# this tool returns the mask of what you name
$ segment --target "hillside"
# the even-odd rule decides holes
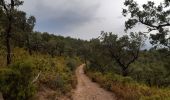
[[[41,2],[38,0],[29,0],[30,4],[27,1],[22,0],[1,0],[0,3],[0,99],[7,100],[170,100],[170,32],[169,28],[170,24],[170,0],[164,0],[157,4],[158,1],[148,1],[144,4],[138,1],[130,0],[117,1],[109,0],[111,1],[96,0],[88,2],[88,0],[81,1],[77,0],[42,0]],[[112,24],[110,22],[111,15],[114,20],[119,20],[114,27],[115,31],[119,31],[121,33],[117,34],[111,32],[105,32],[112,29]],[[118,5],[121,1],[124,7],[113,6],[112,10],[108,4]],[[79,34],[82,38],[91,37],[96,37],[85,40],[76,38]],[[122,15],[121,18],[117,12],[117,10],[121,8]],[[110,14],[108,12],[113,10],[115,15],[119,17],[114,17]],[[98,28],[103,31],[96,36]],[[30,15],[29,10],[35,13],[35,16]],[[151,48],[146,48],[146,45],[151,45]],[[123,29],[121,22],[123,21],[124,24]],[[50,32],[43,32],[43,30],[47,30]],[[26,1],[27,5],[23,5]]]

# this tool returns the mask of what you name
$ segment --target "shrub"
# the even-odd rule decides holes
[[[35,91],[35,88],[33,84],[31,83],[33,79],[33,67],[30,63],[22,62],[18,62],[18,63],[11,65],[10,68],[6,69],[0,70],[0,90],[2,93],[5,100],[29,100],[27,99],[31,98]]]
[[[122,77],[122,76],[110,73],[103,74],[100,72],[94,72],[88,71],[87,74],[92,80],[97,82],[98,83],[103,87],[108,90],[112,91],[120,100],[169,100],[170,95],[170,91],[169,89],[165,89],[159,88],[149,87],[143,84],[140,84],[135,81],[130,77]]]
[[[76,68],[76,63],[75,59],[68,59],[67,63],[67,67],[72,71],[74,71]]]

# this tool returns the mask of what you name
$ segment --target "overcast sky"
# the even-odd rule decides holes
[[[54,34],[66,36],[69,36],[77,38],[85,39],[89,39],[97,37],[100,35],[100,31],[104,31],[111,32],[121,35],[124,34],[124,22],[126,19],[122,16],[121,11],[122,13],[122,8],[124,8],[123,4],[124,0],[24,0],[24,5],[22,6],[22,10],[24,10],[28,15],[32,15],[36,17],[37,21],[35,28],[36,31],[44,32],[48,32]],[[147,0],[135,0],[139,2],[138,3],[142,4],[147,2]],[[163,1],[164,0],[151,0],[157,2]]]

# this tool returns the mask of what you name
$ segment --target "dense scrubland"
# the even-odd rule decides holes
[[[21,48],[15,48],[14,51],[15,55],[13,57],[13,62],[7,67],[3,63],[5,62],[4,57],[5,56],[0,56],[2,60],[1,61],[1,65],[4,65],[4,66],[5,67],[1,66],[0,71],[0,81],[1,91],[3,94],[4,99],[9,100],[14,100],[12,99],[19,100],[23,100],[32,98],[38,100],[43,99],[41,98],[48,99],[56,99],[61,97],[64,95],[68,96],[69,99],[71,95],[70,92],[73,88],[75,88],[77,83],[76,79],[75,72],[74,72],[76,68],[81,62],[79,58],[75,56],[73,57],[65,56],[51,57],[51,55],[34,53],[31,55],[25,50]],[[2,52],[1,55],[3,55]]]
[[[170,11],[165,9],[169,6],[169,1],[167,0],[158,6],[155,6],[154,2],[149,2],[141,7],[143,7],[142,11],[138,4],[132,0],[125,0],[124,4],[127,8],[122,10],[125,17],[130,17],[125,23],[126,31],[132,28],[139,23],[147,26],[148,33],[156,29],[157,34],[146,35],[144,32],[132,32],[121,37],[110,32],[106,32],[102,31],[100,37],[92,39],[88,41],[53,35],[46,32],[37,32],[33,30],[37,19],[33,16],[28,17],[26,12],[16,9],[24,3],[19,0],[11,0],[11,2],[5,2],[5,0],[1,0],[0,3],[0,90],[5,100],[29,100],[31,99],[40,100],[44,99],[51,100],[59,99],[64,96],[71,98],[71,91],[76,87],[77,81],[75,74],[75,70],[77,66],[83,63],[86,63],[85,71],[88,76],[95,82],[99,83],[104,88],[115,93],[116,97],[121,100],[170,100],[170,51],[169,31],[166,27],[170,26],[169,23],[169,17]],[[145,45],[147,37],[148,35],[153,46],[144,50],[142,49]]]

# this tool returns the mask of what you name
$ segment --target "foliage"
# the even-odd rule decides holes
[[[66,64],[69,69],[70,70],[74,72],[75,71],[77,66],[76,62],[77,62],[75,59],[67,58],[67,64]]]
[[[28,62],[20,62],[13,64],[10,68],[2,69],[0,71],[0,90],[2,93],[5,100],[27,100],[34,95],[35,91],[35,86],[31,83],[33,79],[34,70],[33,65]]]
[[[1,14],[2,14],[0,22],[1,22],[1,25],[4,30],[5,31],[1,31],[2,34],[3,32],[4,41],[5,39],[5,44],[7,52],[6,60],[7,64],[7,65],[11,64],[12,59],[11,56],[11,39],[13,35],[12,33],[15,32],[16,27],[17,25],[18,27],[17,19],[19,23],[22,20],[19,20],[22,15],[22,19],[24,17],[25,19],[25,13],[18,11],[17,7],[18,7],[23,4],[23,1],[17,0],[10,0],[10,2],[6,2],[5,0],[1,0],[0,3],[0,8],[2,12]],[[15,25],[15,28],[12,27],[14,27]],[[20,16],[18,16],[19,14]],[[21,23],[20,24],[21,26]]]
[[[37,73],[41,73],[39,78],[36,82],[38,88],[38,92],[42,92],[42,88],[50,89],[51,91],[55,91],[54,94],[55,97],[60,97],[62,95],[69,93],[72,88],[75,88],[76,84],[77,84],[76,79],[74,73],[76,66],[78,66],[80,63],[79,58],[75,57],[76,58],[62,57],[52,57],[49,55],[43,55],[39,54],[41,55],[36,55],[34,56],[36,57],[31,57],[35,55],[32,55],[29,59],[35,64],[35,68]],[[68,63],[72,61],[73,61],[71,67],[75,68],[71,70],[70,67],[69,65],[68,67]],[[34,75],[37,76],[37,75],[38,74]],[[53,94],[48,94],[51,95]]]
[[[145,86],[147,85],[140,84],[134,81],[132,78],[128,77],[122,77],[122,76],[110,73],[103,74],[100,72],[93,72],[89,70],[88,69],[87,74],[92,80],[97,82],[103,87],[108,90],[112,91],[120,100],[169,100],[170,94],[170,90],[168,89],[162,89],[151,87]]]
[[[118,38],[118,36],[111,33],[104,33],[103,31],[102,35],[101,40],[102,38],[102,44],[106,49],[109,53],[109,54],[111,57],[112,58],[118,63],[122,70],[122,74],[125,76],[129,75],[128,74],[128,69],[131,63],[132,63],[136,60],[137,60],[140,50],[143,45],[144,41],[144,37],[143,39],[142,34],[141,35],[132,33],[131,32],[130,36],[126,36],[128,35]]]
[[[79,57],[72,57],[66,56],[66,57],[63,56],[61,57],[59,56],[58,58],[57,56],[52,57],[49,55],[47,54],[46,55],[41,53],[34,53],[32,55],[29,55],[29,52],[23,48],[18,48],[19,47],[15,48],[13,50],[14,51],[14,55],[13,55],[13,63],[11,66],[9,66],[9,68],[5,68],[4,60],[5,56],[2,55],[0,55],[0,58],[2,58],[2,63],[0,63],[0,65],[3,65],[4,67],[0,67],[0,70],[2,70],[0,72],[3,72],[1,73],[0,77],[3,78],[4,77],[6,80],[10,80],[10,82],[11,84],[6,84],[6,87],[8,87],[9,85],[12,86],[15,81],[16,83],[19,82],[20,86],[15,85],[15,86],[11,87],[11,89],[9,90],[7,88],[5,88],[5,83],[4,84],[1,84],[2,87],[4,87],[2,92],[5,91],[10,94],[11,97],[13,93],[15,95],[12,91],[15,91],[15,86],[17,86],[16,89],[18,89],[19,88],[21,92],[23,92],[22,89],[25,89],[24,92],[33,93],[33,95],[30,95],[30,98],[31,96],[39,98],[39,96],[38,93],[44,92],[42,91],[42,88],[46,88],[47,90],[50,89],[51,91],[55,91],[53,93],[49,93],[49,96],[53,95],[54,97],[60,97],[62,95],[70,93],[70,90],[72,90],[72,88],[75,88],[77,84],[76,77],[74,73],[77,66],[79,66],[81,64],[81,60],[79,59]],[[32,81],[33,82],[33,84],[28,84],[29,87],[33,89],[33,91],[30,90],[30,91],[28,89],[26,90],[25,88],[27,87],[27,85],[25,86],[22,85],[22,82],[24,82],[23,80],[27,81],[28,82]],[[24,76],[31,75],[31,79],[24,80]],[[27,65],[30,65],[30,70],[29,69],[25,70],[25,67],[22,67],[22,66],[26,66],[27,69]],[[1,50],[2,53],[3,54],[4,51],[3,50]],[[33,86],[33,87],[37,87],[36,89],[35,88],[33,88],[31,86]],[[24,71],[24,72],[21,73],[20,71]],[[16,76],[16,78],[13,78],[14,76]],[[20,89],[20,86],[22,86],[22,88]],[[29,72],[25,72],[25,71],[29,71]],[[35,82],[33,82],[33,80],[35,80]],[[12,73],[13,77],[11,76]],[[12,81],[13,83],[11,83]],[[27,99],[27,97],[25,97]],[[30,73],[33,72],[33,73]],[[0,79],[3,80],[3,79]],[[17,92],[14,92],[17,93]],[[45,94],[48,95],[48,94]]]
[[[103,48],[102,41],[100,41],[96,42],[95,40],[91,40],[90,42],[91,48],[89,51],[91,56],[90,55],[88,59],[89,61],[88,66],[85,68],[86,70],[87,75],[94,81],[98,83],[103,87],[106,89],[111,91],[116,94],[117,97],[123,100],[156,100],[154,99],[161,100],[169,100],[170,92],[169,85],[170,81],[169,72],[170,74],[169,68],[170,64],[169,57],[169,52],[166,48],[160,49],[152,49],[148,51],[146,50],[139,50],[139,56],[137,60],[131,64],[131,67],[129,67],[129,72],[128,76],[124,77],[120,76],[121,74],[121,70],[118,66],[119,66],[114,59],[111,59],[109,52],[106,48]],[[117,51],[114,51],[114,53],[121,52],[121,50],[117,47],[121,46],[120,42],[117,43],[110,45],[115,47]],[[116,40],[117,38],[117,42],[120,39],[115,36],[117,35],[113,35],[116,39],[110,39],[110,41]],[[123,54],[119,57],[123,57],[129,54]],[[107,41],[109,41],[109,35],[106,36],[108,36]],[[110,43],[111,44],[112,42],[107,43],[109,44]],[[119,61],[123,62],[122,60]]]
[[[130,76],[134,79],[138,81],[138,82],[145,83],[150,86],[154,86],[156,85],[158,87],[167,87],[170,81],[169,78],[169,68],[168,66],[170,65],[169,62],[169,56],[167,56],[163,54],[162,54],[158,51],[152,51],[148,52],[141,52],[140,56],[138,60],[138,61],[133,64],[132,63],[132,68],[130,69],[132,73],[131,74]]]
[[[151,34],[151,37],[153,41],[150,43],[155,44],[160,44],[168,47],[169,48],[170,46],[170,44],[169,39],[170,39],[169,32],[169,28],[168,30],[167,26],[170,26],[169,19],[170,19],[169,14],[170,16],[170,10],[166,8],[170,7],[169,6],[169,0],[165,0],[165,2],[163,2],[158,5],[154,4],[156,3],[152,1],[148,1],[147,4],[143,4],[141,8],[138,4],[138,3],[133,0],[125,0],[124,5],[128,8],[124,9],[123,10],[123,14],[124,16],[129,18],[125,23],[125,30],[127,30],[133,28],[138,23],[142,24],[146,26],[148,30],[148,33],[155,30],[158,31],[157,34]]]
[[[105,32],[103,31],[102,35],[98,38],[86,41],[69,37],[57,36],[52,34],[33,31],[37,19],[33,16],[27,17],[26,12],[20,11],[16,8],[24,3],[23,1],[17,0],[12,0],[8,2],[1,0],[0,3],[0,72],[0,90],[3,94],[4,98],[8,100],[19,100],[28,99],[33,96],[34,93],[37,94],[43,90],[50,90],[55,92],[49,96],[57,97],[69,93],[71,89],[75,88],[77,83],[75,73],[76,66],[80,65],[81,59],[86,65],[86,72],[93,80],[101,84],[105,88],[115,93],[119,98],[127,100],[136,100],[165,99],[169,99],[170,93],[169,85],[170,81],[170,57],[169,59],[170,51],[166,48],[169,47],[169,34],[168,36],[169,29],[165,28],[169,26],[169,16],[170,12],[167,8],[170,4],[169,0],[165,0],[165,2],[156,6],[154,2],[149,1],[140,8],[136,1],[130,0],[125,0],[125,6],[128,8],[123,10],[123,15],[127,17],[131,16],[125,24],[126,30],[133,28],[138,23],[146,25],[149,32],[156,30],[159,32],[155,35],[151,35],[153,45],[154,44],[160,44],[168,47],[159,49],[155,49],[153,48],[148,51],[141,50],[145,39],[144,35],[140,32],[136,34],[132,32],[131,34],[120,37],[114,34]],[[6,67],[5,61],[9,65],[7,69]],[[127,77],[120,76],[122,74]]]

